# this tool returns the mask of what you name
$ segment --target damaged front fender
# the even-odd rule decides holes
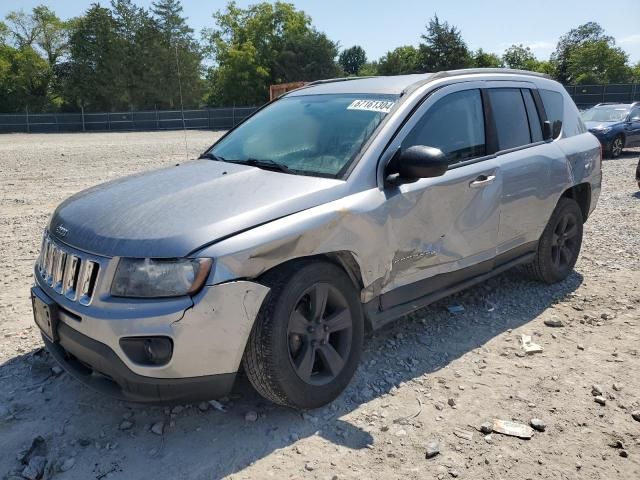
[[[174,369],[178,368],[183,369],[184,376],[193,376],[235,373],[239,368],[246,343],[261,306],[270,289],[258,283],[246,281],[234,281],[218,285],[205,287],[194,299],[194,306],[186,311],[182,319],[173,323],[172,326],[175,348],[172,361]]]

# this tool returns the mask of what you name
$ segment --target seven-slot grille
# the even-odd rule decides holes
[[[77,301],[83,305],[89,305],[92,299],[98,275],[99,267],[98,263],[84,258],[68,251],[62,246],[54,242],[46,233],[43,239],[38,265],[38,269],[42,279],[58,293],[73,301]]]

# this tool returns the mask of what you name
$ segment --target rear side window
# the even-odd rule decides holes
[[[522,92],[526,107],[531,138],[533,142],[538,142],[543,140],[543,137],[541,123],[535,103],[530,89],[523,89]]]
[[[498,143],[498,150],[504,150],[514,148],[531,143],[531,139],[529,127],[529,121],[522,94],[519,88],[501,88],[499,89],[489,89],[488,93],[491,103],[497,133]]]
[[[401,145],[403,150],[412,146],[421,145],[439,148],[447,157],[450,164],[456,163],[486,155],[484,115],[480,90],[474,89],[451,93],[432,105],[405,138]]]
[[[540,89],[539,92],[543,103],[547,118],[547,120],[551,122],[553,138],[556,138],[560,136],[562,128],[562,123],[564,116],[564,98],[561,93],[549,90]]]

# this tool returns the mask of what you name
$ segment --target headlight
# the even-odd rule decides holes
[[[212,259],[208,258],[190,259],[148,259],[122,258],[119,262],[111,287],[112,296],[129,297],[172,297],[192,294],[198,291],[204,283],[211,269]]]
[[[612,127],[603,127],[595,130],[597,131],[597,132],[605,134],[611,131]]]

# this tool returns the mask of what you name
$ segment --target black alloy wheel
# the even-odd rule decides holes
[[[305,382],[312,385],[322,385],[330,382],[338,376],[344,367],[350,352],[352,336],[352,319],[348,304],[342,293],[335,287],[326,283],[316,283],[303,293],[290,317],[287,331],[289,344],[289,357],[298,376]]]

